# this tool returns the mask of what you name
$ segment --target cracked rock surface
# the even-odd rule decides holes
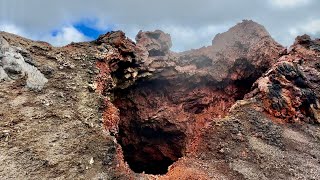
[[[170,51],[172,44],[170,35],[159,30],[146,32],[140,31],[136,38],[136,43],[129,39],[120,31],[110,32],[91,42],[73,43],[63,47],[54,47],[47,43],[29,40],[9,33],[0,32],[0,159],[0,179],[254,179],[320,179],[320,154],[319,97],[320,61],[319,40],[313,40],[307,35],[299,36],[291,47],[287,49],[275,42],[264,27],[252,21],[244,20],[226,32],[217,35],[210,46],[179,53]]]
[[[41,90],[47,81],[46,77],[34,66],[32,58],[30,55],[30,53],[20,47],[10,46],[6,40],[2,37],[0,37],[0,81],[14,80],[26,77],[26,86],[31,89],[37,90]]]

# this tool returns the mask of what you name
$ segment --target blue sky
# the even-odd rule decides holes
[[[97,29],[94,27],[90,26],[90,24],[87,24],[84,20],[83,22],[79,22],[73,25],[73,27],[79,31],[86,36],[92,39],[95,39],[100,35],[104,33],[112,30],[112,28],[108,28],[104,30]]]
[[[82,33],[82,34],[90,39],[96,39],[100,36],[98,35],[104,34],[107,32],[112,31],[113,29],[112,25],[110,24],[104,28],[97,28],[98,19],[93,20],[87,19],[83,19],[79,21],[72,24],[72,28],[73,27],[77,30]],[[60,30],[54,30],[52,33],[53,36],[57,35],[59,31]]]
[[[60,28],[52,30],[50,36],[51,34],[52,39],[60,39],[52,42],[55,43],[53,44],[60,46],[70,43],[70,41],[74,42],[81,41],[89,41],[97,39],[99,36],[113,30],[112,26],[107,26],[104,28],[98,28],[96,27],[97,23],[97,20],[95,20],[83,19],[79,21],[72,24],[62,26],[65,28]],[[70,32],[70,36],[74,36],[72,35],[75,34],[75,36],[79,38],[79,41],[78,39],[72,40],[74,38],[70,38],[70,39],[65,37],[64,39],[58,37],[64,37],[64,34],[69,30]]]
[[[170,34],[173,39],[173,51],[182,51],[194,48],[210,45],[213,38],[217,33],[223,32],[244,19],[251,19],[265,26],[275,40],[288,47],[297,35],[307,33],[314,37],[320,37],[320,0],[314,0],[225,0],[174,0],[147,0],[67,0],[0,0],[0,30],[13,33],[36,40],[46,41],[56,46],[62,46],[72,42],[89,41],[95,39],[100,35],[112,30],[121,30],[125,32],[129,38],[134,39],[139,30],[151,30],[160,29]]]

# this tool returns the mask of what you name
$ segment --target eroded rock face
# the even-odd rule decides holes
[[[25,62],[35,67],[49,80],[41,91],[30,91],[19,84],[27,81],[22,78],[1,82],[0,91],[0,150],[1,154],[0,179],[93,179],[318,179],[320,154],[319,149],[319,126],[306,122],[317,122],[319,88],[319,63],[318,40],[312,40],[307,36],[298,37],[296,44],[287,50],[274,41],[262,26],[251,21],[243,21],[228,31],[215,37],[211,46],[180,53],[170,52],[171,43],[170,36],[160,31],[139,33],[136,44],[125,36],[121,31],[111,32],[101,36],[93,42],[75,43],[57,49],[46,43],[33,41],[9,34],[0,32],[10,47],[24,47],[14,49],[14,53],[20,54]],[[10,77],[1,64],[0,77]],[[6,54],[0,51],[0,62]]]
[[[4,38],[0,36],[0,81],[5,81],[21,79],[25,78],[25,83],[28,88],[35,90],[41,90],[48,80],[35,66],[29,52],[19,47],[10,46]]]
[[[155,30],[157,31],[149,32],[151,31],[144,32],[140,31],[137,35],[136,37],[137,45],[145,48],[149,55],[149,57],[160,56],[164,56],[169,53],[171,46],[172,48],[171,36],[168,34],[166,34],[160,30]]]
[[[126,38],[125,34],[120,31],[108,33],[99,37],[96,42],[99,46],[100,51],[105,52],[104,57],[96,63],[100,70],[100,74],[97,81],[98,90],[101,92],[103,91],[108,92],[115,88],[123,89],[131,85],[139,78],[144,77],[150,75],[149,70],[147,66],[148,60],[145,53],[141,48],[136,46],[130,39]]]
[[[255,97],[263,101],[263,107],[271,114],[283,120],[291,122],[295,121],[320,122],[319,115],[319,104],[318,99],[320,91],[319,92],[318,84],[320,80],[320,74],[318,65],[320,52],[319,50],[320,44],[317,40],[312,41],[309,36],[305,35],[297,38],[294,44],[289,52],[281,57],[266,74],[265,74],[255,83],[253,91],[247,95],[247,98],[251,97]]]
[[[275,62],[283,48],[273,40],[263,27],[251,21],[244,21],[231,29],[227,32],[216,37],[212,46],[178,54],[170,52],[171,41],[169,36],[160,31],[150,32],[140,32],[137,36],[137,47],[130,49],[134,52],[130,58],[124,58],[105,59],[104,63],[110,66],[110,62],[115,62],[114,67],[119,67],[127,69],[135,69],[137,74],[134,79],[123,78],[123,82],[132,82],[127,86],[113,89],[111,93],[114,97],[107,109],[120,109],[116,116],[106,116],[107,129],[114,133],[122,147],[125,159],[133,171],[155,174],[166,174],[167,167],[184,155],[188,152],[192,152],[202,129],[215,118],[222,118],[228,113],[229,109],[237,100],[241,99],[248,93],[253,82]],[[103,39],[108,39],[111,45],[116,42],[126,49],[127,40],[123,37],[119,39],[117,33],[107,34]],[[147,60],[133,61],[126,66],[122,65],[123,60],[131,59],[142,60],[136,52],[141,50],[148,53]],[[149,76],[138,76],[142,70]],[[112,79],[119,79],[126,74],[121,71],[120,76]],[[217,64],[223,64],[223,68]],[[246,32],[250,32],[249,36]]]

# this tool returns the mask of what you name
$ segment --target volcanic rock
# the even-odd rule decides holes
[[[319,41],[313,40],[307,35],[303,35],[296,38],[294,45],[290,47],[292,50],[288,55],[284,55],[264,75],[256,81],[252,92],[246,96],[248,97],[255,97],[263,102],[263,107],[271,114],[283,120],[292,122],[295,121],[320,122],[319,115],[320,110],[318,98],[320,95],[318,84],[320,81],[320,74],[318,65],[320,53],[317,49],[320,45]]]
[[[37,90],[41,90],[43,87],[47,82],[48,81],[40,71],[36,68],[32,62],[32,59],[30,55],[27,51],[20,48],[14,46],[10,46],[6,40],[2,37],[0,35],[0,50],[1,54],[0,63],[0,81],[5,80],[12,80],[19,79],[25,76],[27,76],[26,82],[26,86],[31,89]]]
[[[144,32],[140,31],[137,35],[136,37],[137,45],[139,45],[143,47],[145,47],[149,54],[149,57],[158,56],[164,56],[169,53],[169,51],[172,46],[171,37],[169,34],[165,34],[164,32],[160,30],[155,30],[157,31],[151,32],[150,31]]]
[[[224,33],[216,35],[212,42],[212,46],[204,47],[197,50],[193,50],[182,53],[179,58],[182,65],[194,65],[203,74],[208,74],[213,79],[219,82],[225,81],[226,79],[235,80],[247,79],[248,77],[257,78],[273,64],[279,57],[280,50],[282,50],[282,46],[275,42],[263,26],[249,20],[245,20]],[[250,68],[251,65],[251,69],[243,69],[246,68]]]
[[[226,32],[216,36],[211,46],[179,53],[170,51],[171,43],[170,35],[158,30],[153,32],[139,32],[135,43],[129,39],[120,31],[110,32],[91,42],[73,43],[61,48],[53,47],[47,43],[33,41],[1,31],[2,42],[0,54],[0,120],[0,146],[1,152],[0,179],[197,179],[316,179],[320,176],[319,165],[320,156],[319,115],[319,41],[305,36],[298,37],[294,45],[287,50],[273,40],[264,27],[252,21],[245,20]],[[41,87],[41,91],[30,91],[27,84],[38,78],[42,81],[34,87]]]

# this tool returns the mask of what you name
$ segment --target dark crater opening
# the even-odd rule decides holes
[[[130,122],[129,128],[123,125],[120,126],[120,128],[118,140],[122,147],[125,159],[129,165],[132,170],[137,173],[141,173],[144,172],[148,174],[163,174],[167,173],[169,166],[183,156],[184,141],[185,135],[178,130],[174,130],[174,128],[172,125],[172,130],[167,130],[168,126],[162,128],[160,125],[148,124],[140,124],[136,122]]]
[[[120,111],[120,115],[119,132],[117,136],[117,140],[122,147],[124,158],[132,170],[137,173],[156,174],[164,174],[168,172],[168,167],[184,155],[185,148],[186,136],[183,129],[176,124],[172,123],[171,116],[161,115],[161,105],[155,102],[160,97],[167,93],[162,87],[166,82],[153,81],[153,82],[141,82],[125,90],[118,90],[115,94],[115,98],[113,102]]]
[[[235,64],[230,70],[230,76],[235,75],[241,78],[234,80],[228,78],[220,83],[205,77],[177,75],[176,77],[159,77],[156,79],[140,79],[130,86],[124,89],[118,88],[113,91],[114,98],[113,103],[120,111],[119,131],[116,137],[123,150],[124,159],[132,170],[137,173],[156,174],[164,174],[168,172],[168,167],[184,155],[186,143],[193,134],[193,128],[198,128],[197,125],[216,117],[224,117],[228,112],[230,107],[238,100],[243,99],[244,95],[250,91],[250,87],[257,78],[253,65],[250,64],[247,59],[238,59]],[[112,74],[116,78],[121,79],[125,70],[131,64],[123,64],[124,68],[114,68],[119,70]],[[199,65],[204,63],[208,65],[212,63],[208,58],[204,57],[198,59]]]

